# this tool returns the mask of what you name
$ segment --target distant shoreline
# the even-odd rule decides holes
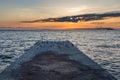
[[[120,29],[108,28],[83,28],[81,29],[62,29],[64,30],[60,29],[0,29],[0,31],[68,31],[81,30],[120,30]]]

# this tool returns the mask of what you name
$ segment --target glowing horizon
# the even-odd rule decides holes
[[[93,21],[83,22],[79,22],[75,23],[71,22],[42,22],[28,23],[24,23],[14,22],[10,22],[6,23],[6,22],[2,24],[1,22],[0,25],[5,26],[0,28],[1,29],[54,29],[52,30],[61,29],[61,30],[64,29],[62,30],[66,29],[64,30],[69,29],[79,29],[88,28],[86,29],[91,28],[111,28],[120,29],[120,21],[119,23],[120,18],[120,17],[118,18],[112,18],[104,20]]]
[[[48,18],[52,18],[66,16],[78,15],[82,14],[95,13],[100,13],[116,11],[120,11],[120,4],[119,6],[120,0],[105,0],[106,1],[98,0],[94,0],[96,1],[90,0],[41,0],[23,0],[17,1],[19,0],[1,0],[0,3],[0,29],[8,29],[6,28],[15,29],[72,29],[77,28],[75,29],[84,28],[95,28],[100,26],[102,27],[119,28],[120,28],[120,17],[112,17],[109,19],[99,20],[84,22],[79,22],[75,23],[69,22],[45,22],[27,23],[21,23],[18,21],[30,21],[42,19]],[[102,23],[104,24],[99,24]],[[107,2],[109,1],[109,3]]]

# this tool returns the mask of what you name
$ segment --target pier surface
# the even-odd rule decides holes
[[[13,63],[4,71],[0,74],[0,80],[116,80],[115,78],[99,65],[92,60],[83,53],[69,41],[40,41],[38,42],[28,50],[19,58]]]

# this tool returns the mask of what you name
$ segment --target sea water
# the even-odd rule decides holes
[[[68,40],[71,42],[86,55],[90,57],[93,60],[99,64],[105,69],[119,80],[120,80],[120,30],[79,30],[61,31],[52,31],[46,30],[34,31],[36,30],[23,31],[1,30],[0,33],[0,73],[4,70],[9,66],[11,62],[13,62],[23,54],[24,54],[25,50],[29,49],[32,46],[38,41],[40,40],[43,41],[63,41]]]

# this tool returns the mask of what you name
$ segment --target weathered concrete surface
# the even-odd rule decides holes
[[[38,42],[32,47],[23,55],[13,63],[12,63],[10,67],[7,68],[4,72],[0,74],[0,80],[117,80],[105,70],[103,69],[96,63],[89,58],[76,48],[73,44],[68,41],[55,42],[51,41],[46,41],[44,42]]]

